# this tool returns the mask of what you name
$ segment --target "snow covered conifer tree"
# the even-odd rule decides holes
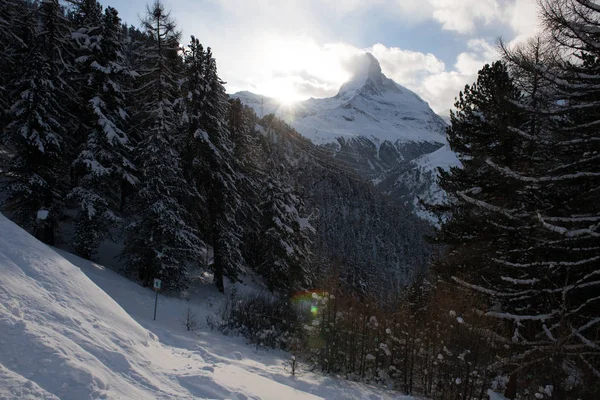
[[[25,46],[25,42],[18,33],[22,33],[23,16],[26,12],[26,7],[24,3],[19,0],[6,0],[0,8],[0,71],[4,71],[0,76],[0,123],[3,123],[2,118],[8,107],[9,101],[9,92],[7,86],[10,81],[14,78],[15,67],[19,50]],[[6,132],[0,132],[0,144]]]
[[[516,89],[504,63],[499,61],[491,65],[486,65],[479,72],[477,82],[471,86],[467,85],[455,103],[456,111],[451,114],[452,125],[448,130],[448,139],[451,147],[457,154],[463,166],[440,172],[440,185],[450,196],[449,204],[433,207],[442,215],[449,211],[452,215],[443,223],[436,240],[458,247],[453,254],[458,255],[458,249],[465,249],[461,257],[468,257],[473,265],[461,271],[477,280],[486,274],[484,270],[495,276],[497,266],[490,265],[488,257],[500,249],[513,249],[526,240],[519,232],[513,231],[513,222],[509,215],[500,220],[495,217],[494,210],[519,208],[521,200],[517,194],[518,188],[487,164],[486,160],[492,157],[504,166],[522,162],[523,153],[518,134],[510,130],[508,126],[522,126],[521,116],[514,103],[520,101],[521,95]],[[452,268],[444,268],[444,272],[452,274],[458,272]],[[490,212],[495,219],[489,219]]]
[[[553,63],[540,62],[534,57],[512,60],[532,75],[539,75],[553,90],[550,100],[536,106],[526,102],[521,107],[530,120],[542,121],[543,130],[533,135],[521,130],[519,135],[538,149],[535,156],[546,161],[526,170],[519,166],[505,167],[489,164],[512,181],[521,183],[537,204],[518,217],[533,222],[529,232],[535,245],[527,249],[528,259],[508,264],[514,272],[505,278],[518,282],[522,275],[528,274],[527,290],[505,313],[497,315],[513,323],[517,350],[513,358],[533,369],[540,364],[546,366],[542,378],[550,379],[554,388],[552,398],[585,397],[594,398],[600,388],[597,384],[600,372],[600,300],[598,296],[600,255],[600,192],[600,137],[598,104],[600,97],[600,6],[589,0],[574,0],[541,1],[543,19],[555,50]],[[573,381],[572,376],[580,376],[579,381]]]
[[[196,219],[203,228],[205,241],[212,245],[214,257],[212,266],[215,284],[220,291],[224,291],[224,277],[234,280],[245,270],[245,263],[240,250],[240,243],[242,229],[235,219],[241,202],[237,187],[240,176],[235,164],[229,130],[227,128],[228,102],[223,83],[217,73],[216,63],[209,48],[204,51],[198,40],[193,36],[185,58],[184,94],[185,114],[184,119],[188,134],[186,139],[187,147],[185,159],[191,170],[189,174],[203,202],[204,208],[195,207]]]
[[[455,282],[489,299],[479,312],[494,321],[495,338],[507,349],[495,366],[512,374],[516,383],[516,373],[529,375],[535,385],[544,383],[553,385],[552,398],[584,397],[596,393],[599,386],[585,383],[598,381],[600,366],[599,337],[600,330],[598,286],[600,201],[598,187],[600,178],[598,112],[600,72],[600,7],[587,0],[547,1],[542,2],[543,16],[555,47],[560,49],[550,61],[538,56],[518,57],[508,52],[509,61],[526,71],[525,79],[542,79],[544,90],[535,97],[533,88],[541,87],[530,80],[527,95],[509,102],[515,106],[514,118],[505,119],[504,129],[515,134],[512,142],[516,144],[511,154],[485,149],[479,155],[481,174],[470,169],[476,157],[469,153],[476,143],[463,134],[456,149],[464,165],[443,176],[442,184],[460,205],[453,205],[451,219],[442,226],[440,241],[453,244],[453,251],[442,265]],[[468,132],[469,125],[455,124],[454,118],[452,131]],[[488,189],[493,182],[502,183],[502,191],[493,192]]]
[[[162,278],[166,288],[177,289],[184,287],[187,283],[186,263],[200,255],[199,239],[191,222],[191,216],[183,205],[190,192],[181,167],[181,158],[176,146],[176,139],[178,123],[174,102],[178,97],[178,71],[172,71],[172,56],[177,52],[179,35],[173,22],[162,3],[156,1],[147,11],[143,24],[149,41],[144,46],[145,69],[141,71],[142,77],[136,100],[141,106],[138,129],[141,140],[135,149],[135,159],[140,178],[139,190],[136,194],[135,205],[138,218],[128,227],[123,255],[130,269],[137,272],[144,285],[150,285],[153,278]]]
[[[65,176],[68,176],[66,168],[70,142],[66,129],[68,124],[69,110],[65,105],[69,104],[69,89],[65,81],[65,74],[72,67],[67,63],[70,49],[68,42],[69,30],[68,24],[58,0],[46,0],[39,3],[33,11],[39,23],[27,25],[28,31],[24,33],[29,49],[23,56],[20,76],[15,78],[9,88],[12,103],[7,116],[7,143],[14,150],[15,156],[11,159],[9,169],[9,193],[7,199],[7,205],[14,218],[26,229],[35,230],[37,235],[46,243],[53,244],[55,239],[55,230],[63,212],[63,200],[66,188]],[[36,230],[36,218],[40,223],[40,231]]]
[[[256,247],[254,265],[255,270],[263,276],[270,290],[277,290],[285,293],[309,287],[313,277],[310,269],[311,255],[310,249],[311,237],[314,232],[307,219],[301,215],[303,208],[302,200],[291,188],[275,176],[284,177],[286,172],[271,167],[270,174],[262,193],[263,201],[260,205],[261,215],[261,222],[260,229],[254,243]]]
[[[200,138],[205,141],[202,155],[209,161],[208,198],[208,211],[211,216],[212,232],[211,236],[214,254],[214,260],[213,267],[216,286],[220,291],[224,291],[223,276],[235,281],[240,274],[245,272],[246,264],[241,252],[240,245],[243,230],[236,219],[237,213],[241,206],[242,200],[237,186],[241,178],[235,164],[233,156],[233,147],[229,131],[227,127],[227,117],[229,109],[228,97],[225,92],[224,83],[218,76],[216,62],[209,47],[206,52],[206,103],[202,123],[207,135]]]
[[[80,85],[79,95],[82,101],[81,120],[82,139],[73,167],[73,176],[75,184],[68,197],[75,203],[77,210],[72,246],[79,255],[89,258],[100,242],[109,237],[109,231],[120,219],[117,215],[120,203],[119,192],[122,184],[115,185],[115,182],[125,182],[133,186],[138,179],[133,175],[134,166],[129,159],[130,147],[128,138],[124,131],[126,99],[123,90],[124,83],[131,77],[123,55],[120,20],[116,9],[108,7],[102,15],[100,4],[94,0],[87,0],[77,5],[75,22],[80,22],[72,36],[78,45],[78,65]]]

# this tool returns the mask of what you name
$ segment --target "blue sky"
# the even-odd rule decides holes
[[[163,0],[183,34],[184,44],[192,33],[206,46],[211,46],[217,61],[221,77],[226,81],[228,92],[248,90],[290,101],[311,97],[334,96],[339,86],[352,75],[352,61],[357,54],[370,50],[378,59],[386,75],[419,94],[438,112],[450,108],[459,90],[475,79],[477,70],[485,63],[497,58],[494,45],[498,37],[517,45],[536,33],[539,27],[535,0]],[[142,0],[101,0],[102,4],[116,7],[125,21],[136,26],[147,2]]]

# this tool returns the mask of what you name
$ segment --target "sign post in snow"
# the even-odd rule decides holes
[[[154,281],[153,287],[156,293],[155,300],[154,316],[154,320],[156,320],[157,302],[158,296],[158,292],[161,288],[161,283],[162,283],[160,279],[155,278]]]

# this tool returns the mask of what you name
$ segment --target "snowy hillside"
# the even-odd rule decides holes
[[[445,195],[443,191],[439,186],[436,179],[438,174],[437,169],[441,168],[448,171],[451,167],[456,167],[461,165],[455,153],[450,149],[448,145],[445,145],[433,153],[423,155],[410,163],[415,165],[422,176],[429,176],[431,182],[426,190],[419,197],[428,203],[435,204],[441,203],[444,199]],[[416,207],[418,214],[425,218],[433,218],[429,215],[423,209]]]
[[[393,392],[305,372],[294,378],[289,375],[284,364],[289,355],[279,352],[257,350],[244,344],[240,338],[231,338],[203,330],[193,334],[185,331],[181,320],[188,303],[160,295],[158,321],[152,321],[154,294],[104,267],[48,247],[38,241],[0,214],[0,362],[0,399],[189,399],[193,398],[272,399],[409,399]],[[208,288],[199,287],[191,306],[201,322],[217,307],[217,295],[212,285]]]

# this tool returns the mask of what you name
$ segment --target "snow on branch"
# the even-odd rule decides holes
[[[600,173],[594,172],[580,172],[573,174],[567,174],[556,176],[533,177],[527,176],[522,175],[512,170],[507,167],[502,167],[496,164],[488,158],[486,159],[486,163],[493,168],[506,176],[511,177],[524,182],[538,183],[547,182],[561,181],[581,178],[584,177],[600,177]]]
[[[512,220],[517,219],[515,215],[512,215],[518,210],[514,209],[505,209],[488,203],[481,200],[475,199],[469,196],[464,192],[458,192],[457,194],[465,201],[468,203],[493,212],[500,213]]]
[[[516,285],[532,285],[540,281],[536,278],[528,279],[517,279],[505,276],[501,276],[501,280],[512,283]]]
[[[512,292],[506,293],[500,292],[477,285],[471,284],[455,276],[450,278],[459,284],[471,289],[475,290],[479,292],[498,297],[511,297],[520,296],[534,292],[534,291],[530,290],[518,292]]]
[[[554,311],[548,314],[530,315],[520,315],[508,313],[489,311],[484,314],[487,316],[503,319],[507,319],[517,321],[522,321],[526,320],[535,321],[545,321],[550,319],[558,313],[558,311]]]
[[[515,127],[508,126],[507,129],[512,132],[517,134],[527,139],[535,141],[545,141],[531,135],[520,129]]]
[[[582,354],[579,355],[579,356],[582,361],[592,370],[593,374],[599,378],[600,378],[600,371],[596,370],[593,366],[589,361],[585,360]]]
[[[593,1],[589,0],[576,0],[579,4],[592,10],[598,12],[600,12],[600,5],[594,3]]]
[[[599,345],[593,342],[580,333],[580,330],[578,330],[571,326],[572,333],[577,337],[588,347],[598,350],[600,349]]]
[[[525,111],[538,114],[551,116],[554,115],[561,115],[571,111],[575,111],[596,108],[600,106],[600,101],[589,102],[580,104],[558,107],[554,109],[546,109],[536,108],[523,104],[519,101],[515,100],[508,100],[514,106]]]
[[[595,302],[600,300],[600,296],[596,296],[598,297],[591,298],[587,300],[576,308],[568,311],[567,314],[568,315],[572,315],[577,313],[582,309],[591,303]]]
[[[600,222],[600,216],[587,215],[579,215],[581,216],[563,217],[545,217],[546,222],[547,221],[560,222],[568,222],[572,223],[583,222]]]
[[[589,236],[596,237],[600,237],[600,233],[592,229],[597,229],[597,226],[588,228],[578,229],[572,230],[562,227],[548,223],[541,215],[542,214],[538,213],[538,218],[544,228],[567,237]]]
[[[596,256],[584,260],[574,261],[573,262],[567,261],[548,261],[544,262],[522,263],[514,263],[499,259],[495,258],[492,258],[493,261],[506,266],[517,268],[526,268],[540,266],[548,266],[552,267],[557,266],[578,266],[590,263],[596,261],[600,261],[600,256]]]

